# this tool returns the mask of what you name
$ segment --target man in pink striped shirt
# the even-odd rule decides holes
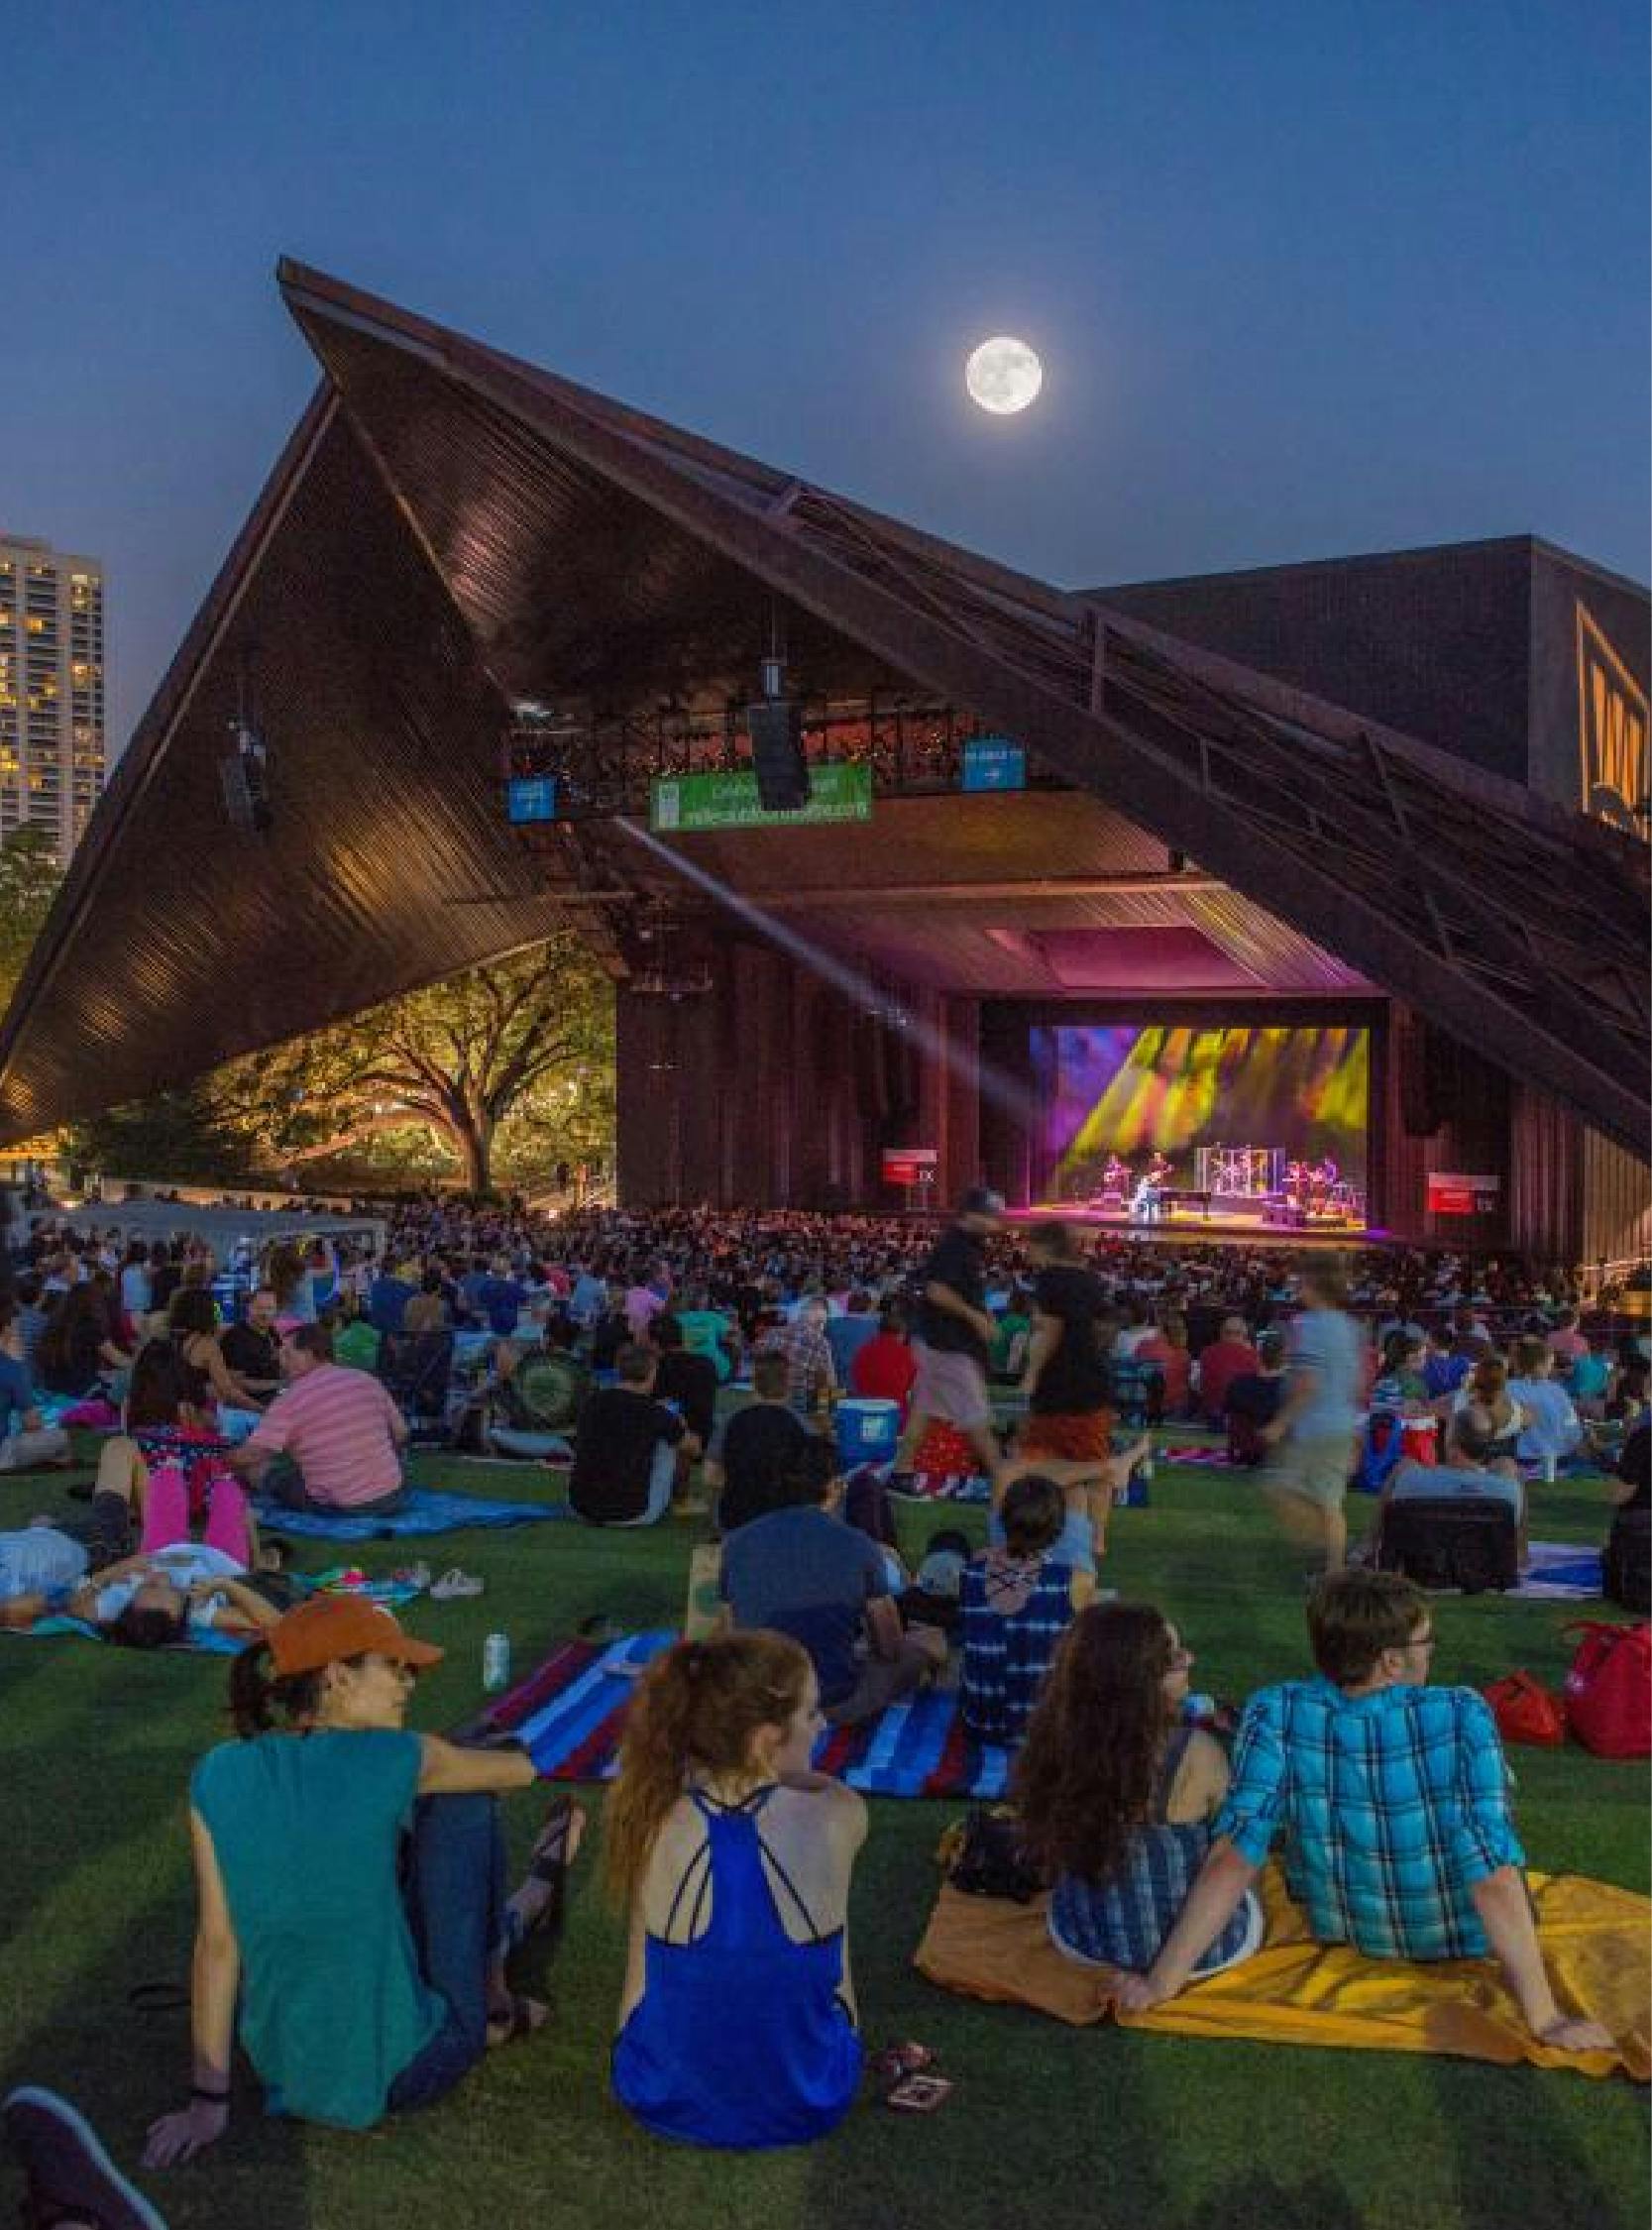
[[[403,1493],[402,1454],[408,1435],[405,1423],[386,1390],[370,1374],[334,1364],[330,1331],[319,1325],[301,1325],[282,1346],[282,1367],[288,1382],[249,1439],[228,1460],[258,1485],[276,1458],[285,1459],[268,1480],[268,1491],[288,1507],[380,1512],[398,1507]]]

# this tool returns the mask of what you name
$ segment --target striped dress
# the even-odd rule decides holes
[[[1021,1741],[1055,1649],[1073,1615],[1071,1597],[1072,1567],[1049,1556],[1020,1560],[995,1547],[964,1568],[960,1592],[963,1636],[961,1716],[966,1731],[979,1741],[1010,1747]]]

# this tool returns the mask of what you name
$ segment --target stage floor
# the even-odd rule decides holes
[[[1285,1249],[1384,1246],[1399,1244],[1385,1230],[1361,1224],[1318,1221],[1302,1226],[1286,1226],[1266,1220],[1262,1213],[1248,1214],[1225,1207],[1209,1215],[1181,1207],[1148,1221],[1133,1221],[1127,1211],[1101,1210],[1074,1203],[1046,1202],[1009,1211],[1007,1221],[1025,1225],[1057,1218],[1074,1227],[1140,1242],[1164,1241],[1276,1246]]]

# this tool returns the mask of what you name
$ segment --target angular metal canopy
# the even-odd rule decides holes
[[[135,1096],[546,933],[563,899],[602,898],[589,827],[547,867],[517,851],[499,814],[500,741],[513,701],[574,695],[618,707],[749,693],[772,596],[784,601],[790,658],[824,693],[921,688],[992,722],[1084,795],[1071,803],[1198,861],[1206,917],[1242,951],[1271,923],[1279,944],[1375,982],[1644,1156],[1648,1126],[1647,873],[1644,847],[1421,743],[601,397],[300,267],[283,263],[279,281],[326,375],[111,783],[0,1035],[0,1136]],[[275,773],[271,834],[241,836],[226,827],[217,772],[240,682],[250,675]],[[743,856],[724,839],[720,870],[736,889],[775,879],[768,836]],[[841,838],[839,881],[866,882],[880,820]],[[976,839],[961,879],[995,872]],[[1006,860],[1013,850],[1014,798],[1003,802]]]

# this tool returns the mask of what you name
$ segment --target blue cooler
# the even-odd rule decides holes
[[[835,1412],[835,1439],[840,1465],[845,1472],[867,1464],[878,1465],[892,1462],[899,1442],[900,1412],[898,1403],[888,1399],[856,1398],[840,1401]]]

